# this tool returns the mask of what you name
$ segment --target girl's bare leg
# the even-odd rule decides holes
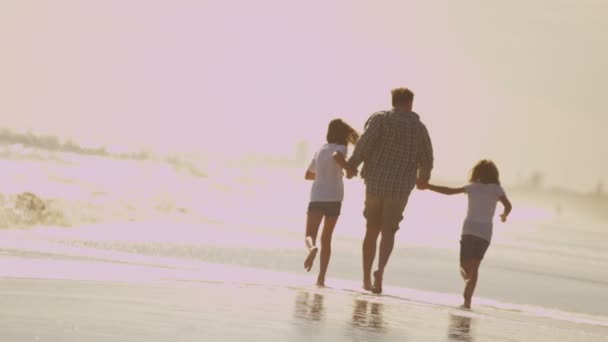
[[[469,309],[471,308],[472,297],[475,289],[478,278],[478,273],[481,260],[477,259],[471,259],[461,262],[461,274],[465,282],[465,287],[463,295],[464,299],[463,307]]]
[[[319,228],[321,222],[324,216],[320,213],[312,212],[307,215],[306,233],[305,242],[308,249],[308,254],[306,259],[304,263],[304,268],[308,271],[310,271],[312,267],[318,250],[316,246],[316,241]]]
[[[325,277],[329,262],[331,254],[331,244],[333,231],[338,220],[338,216],[331,217],[325,217],[323,230],[321,238],[321,243],[320,260],[321,264],[317,281],[317,285],[321,286],[325,286]]]

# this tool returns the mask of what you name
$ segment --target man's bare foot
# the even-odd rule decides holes
[[[380,294],[382,293],[382,289],[383,273],[378,270],[373,273],[374,278],[374,282],[371,291],[375,294]]]
[[[318,251],[318,247],[314,246],[309,249],[309,253],[304,263],[304,268],[308,271],[310,271],[313,265],[314,260]]]

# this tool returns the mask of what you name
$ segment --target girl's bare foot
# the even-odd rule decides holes
[[[325,279],[318,279],[316,283],[316,286],[321,287],[325,287],[324,280]]]
[[[362,288],[367,291],[371,291],[372,289],[372,285],[371,280],[364,280]]]
[[[315,258],[318,251],[318,247],[314,246],[309,249],[309,253],[304,263],[304,268],[308,271],[310,271],[313,265],[314,261]]]

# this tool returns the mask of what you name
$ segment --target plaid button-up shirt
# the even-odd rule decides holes
[[[433,151],[431,141],[425,125],[419,120],[419,116],[413,112],[399,111],[393,108],[393,110],[374,113],[365,124],[365,130],[355,148],[353,154],[347,162],[356,169],[361,163],[365,163],[360,176],[365,180],[366,192],[386,199],[406,199],[414,187],[418,176],[422,178],[430,178],[430,174],[433,167]]]

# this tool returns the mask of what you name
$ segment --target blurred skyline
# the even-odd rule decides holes
[[[441,178],[465,180],[468,170],[479,158],[495,159],[505,180],[516,181],[540,170],[548,183],[581,190],[593,189],[600,179],[607,183],[608,166],[602,147],[608,146],[607,121],[602,99],[608,72],[607,1],[484,1],[318,1],[300,2],[267,0],[259,1],[58,1],[49,2],[7,0],[0,3],[0,35],[3,53],[0,69],[0,110],[3,128],[71,139],[83,145],[106,146],[115,151],[149,149],[160,152],[179,151],[232,155],[248,154],[293,155],[296,143],[304,139],[313,149],[323,143],[327,122],[338,116],[360,129],[371,112],[390,108],[390,88],[407,85],[416,93],[415,108],[429,129],[434,143],[436,163],[434,174]]]

